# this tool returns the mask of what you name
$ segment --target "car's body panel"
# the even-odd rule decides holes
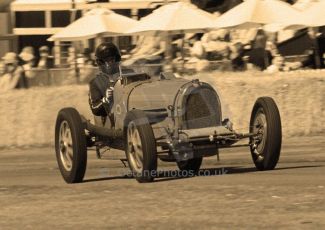
[[[123,128],[124,122],[124,118],[127,112],[133,109],[137,109],[145,111],[152,111],[164,109],[167,110],[168,105],[173,105],[175,97],[178,92],[180,87],[190,81],[183,79],[164,80],[152,79],[150,80],[136,82],[126,85],[122,85],[120,81],[115,84],[114,91],[114,101],[113,112],[115,115],[115,128]]]
[[[151,78],[143,74],[134,74],[124,76],[114,85],[114,104],[112,109],[114,128],[124,130],[126,126],[125,122],[125,118],[128,112],[135,109],[143,111],[146,115],[151,125],[157,144],[163,146],[167,146],[178,160],[196,157],[195,154],[204,155],[206,150],[209,155],[217,153],[217,146],[215,142],[219,134],[223,135],[227,134],[231,135],[232,131],[222,126],[221,105],[218,94],[210,84],[195,80],[188,80],[181,78],[176,78],[174,75],[168,74],[161,78]],[[105,124],[101,123],[100,119],[96,119],[97,125],[107,127],[107,123]],[[191,147],[191,140],[195,140],[195,145]],[[191,149],[192,154],[185,154]],[[109,117],[105,122],[109,122]]]

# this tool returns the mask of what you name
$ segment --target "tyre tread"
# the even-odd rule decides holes
[[[56,154],[59,167],[62,175],[64,179],[67,183],[77,183],[82,182],[86,171],[87,159],[87,151],[86,138],[83,125],[81,119],[80,115],[77,110],[71,107],[67,107],[60,110],[58,114],[56,124],[55,131],[55,142]],[[60,125],[63,120],[66,120],[70,126],[73,144],[73,164],[71,172],[66,171],[60,162],[59,152],[58,147],[58,134]]]
[[[250,133],[251,131],[252,127],[256,113],[259,108],[262,108],[265,114],[267,122],[267,139],[265,144],[264,157],[263,161],[259,162],[255,159],[253,152],[252,153],[253,160],[258,170],[270,170],[274,169],[279,159],[280,155],[281,146],[282,140],[282,128],[280,114],[277,106],[274,100],[270,97],[261,97],[257,99],[257,100],[253,108],[250,124]]]

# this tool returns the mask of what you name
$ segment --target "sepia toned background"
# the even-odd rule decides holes
[[[93,27],[99,26],[100,16],[106,13],[97,9],[112,9],[116,14],[109,14],[107,20],[113,20],[111,24],[119,23],[120,18],[114,21],[117,14],[136,20],[141,19],[153,12],[158,13],[159,7],[169,1],[67,1],[31,1],[19,0],[17,1],[1,1],[0,57],[9,52],[15,52],[18,58],[32,58],[31,66],[25,72],[29,86],[28,90],[0,91],[1,104],[0,116],[2,123],[0,148],[30,146],[53,146],[53,128],[57,112],[60,108],[68,106],[76,107],[81,113],[92,119],[88,106],[87,91],[87,82],[97,74],[93,53],[96,45],[103,40],[110,40],[116,42],[122,51],[123,63],[128,66],[155,75],[164,70],[171,70],[190,79],[195,78],[211,83],[222,96],[224,117],[229,117],[239,129],[247,130],[247,123],[252,105],[258,96],[273,96],[280,108],[284,126],[283,130],[285,137],[320,134],[324,133],[324,72],[321,68],[325,65],[323,57],[325,40],[322,26],[317,26],[315,43],[306,26],[299,26],[299,20],[286,22],[295,25],[293,30],[285,30],[275,22],[263,27],[264,33],[255,25],[249,24],[247,29],[228,27],[224,25],[226,29],[216,29],[209,32],[197,28],[183,35],[172,35],[171,50],[164,44],[163,36],[157,36],[147,33],[128,36],[122,34],[116,37],[111,34],[102,34],[90,37],[63,37],[68,35],[62,32],[72,22],[88,16],[88,10],[95,10],[96,20]],[[190,1],[199,8],[218,17],[243,1]],[[295,11],[309,10],[323,1],[287,1]],[[47,46],[51,67],[38,67],[36,63],[41,61],[39,48]],[[120,25],[115,28],[110,27],[106,30],[121,31],[129,29]],[[157,27],[159,22],[152,21],[147,27]],[[244,19],[233,17],[233,24]],[[315,25],[323,23],[321,19],[313,21]],[[267,60],[266,53],[274,58]],[[208,27],[201,22],[198,27]],[[204,15],[201,11],[199,15],[202,20]],[[279,61],[283,67],[279,69]],[[313,48],[316,43],[318,49]],[[240,62],[236,63],[237,58]]]
[[[285,25],[275,21],[277,15],[284,12],[278,7],[273,8],[274,15],[262,6],[273,1],[266,0],[254,1],[261,3],[254,17],[235,17],[247,13],[249,7],[217,24],[223,28],[213,29],[206,18],[210,18],[214,23],[229,11],[246,2],[239,0],[186,0],[180,1],[118,0],[102,1],[66,0],[0,0],[0,225],[0,229],[181,229],[325,229],[325,154],[325,17],[319,15],[325,0],[287,0],[290,13],[285,14]],[[237,132],[247,132],[252,107],[259,96],[271,96],[279,107],[283,134],[281,156],[276,169],[271,171],[256,171],[248,148],[220,149],[220,156],[205,158],[199,176],[183,178],[176,176],[178,171],[175,163],[158,162],[162,174],[151,184],[138,184],[120,160],[125,158],[125,152],[113,150],[107,152],[101,160],[97,159],[94,149],[89,150],[86,176],[82,184],[66,184],[62,178],[55,158],[54,141],[54,127],[58,111],[64,107],[74,107],[89,120],[93,119],[88,102],[88,83],[98,72],[93,51],[102,41],[111,41],[117,44],[121,50],[123,65],[157,77],[161,71],[172,71],[178,77],[189,79],[199,79],[212,85],[221,99],[223,118],[230,118]],[[23,70],[28,85],[11,87],[1,82],[6,73],[4,65],[16,63],[19,75]],[[176,2],[191,3],[196,6],[190,15],[183,12],[184,7]],[[135,21],[141,19],[145,22],[140,29],[134,26],[133,33],[124,34]],[[170,17],[166,12],[161,14],[163,6],[180,15]],[[99,22],[102,18],[116,22],[113,27]],[[97,18],[88,25],[83,20],[90,16]],[[200,18],[190,27],[185,23],[196,17]],[[266,19],[274,19],[273,23],[259,22],[267,15]],[[297,17],[297,13],[313,12],[306,16]],[[72,31],[78,33],[72,35],[66,32]],[[177,20],[186,16],[188,20]],[[185,26],[181,30],[176,26]]]

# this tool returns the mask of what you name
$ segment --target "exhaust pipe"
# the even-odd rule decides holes
[[[84,128],[86,129],[91,133],[96,135],[103,136],[111,138],[122,138],[123,136],[123,131],[120,129],[111,129],[97,126],[90,123],[90,121],[85,119],[85,117],[81,116],[82,123],[84,124]]]

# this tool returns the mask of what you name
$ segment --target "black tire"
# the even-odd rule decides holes
[[[128,112],[126,116],[124,125],[125,145],[125,151],[129,166],[134,176],[138,182],[143,183],[148,182],[152,182],[156,176],[157,172],[157,151],[156,142],[153,131],[148,119],[143,111],[139,110],[133,110]],[[137,154],[139,148],[143,149],[140,154]],[[130,139],[135,138],[132,140],[137,140],[136,143]]]
[[[281,121],[279,111],[277,106],[273,99],[269,97],[260,97],[256,101],[252,111],[250,122],[250,133],[260,133],[258,140],[250,137],[250,148],[253,161],[255,165],[258,170],[270,170],[274,169],[279,159],[280,155],[282,140],[282,132]]]
[[[56,122],[55,129],[55,146],[56,156],[59,168],[62,176],[67,183],[77,183],[82,182],[85,174],[87,163],[87,153],[86,138],[84,128],[79,114],[77,110],[73,108],[64,108],[59,111]],[[70,155],[72,150],[72,156]]]
[[[202,163],[203,156],[198,158],[193,158],[185,161],[181,161],[177,162],[177,164],[178,168],[182,171],[186,171],[186,173],[182,173],[182,175],[187,176],[192,176],[197,175],[198,172]]]

